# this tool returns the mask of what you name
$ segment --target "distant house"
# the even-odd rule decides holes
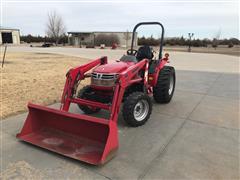
[[[68,42],[69,44],[74,46],[89,45],[96,45],[96,39],[99,35],[103,35],[108,36],[113,35],[116,37],[118,37],[118,45],[122,47],[130,47],[132,38],[132,32],[106,32],[100,31],[90,32],[86,32],[70,31],[72,32],[68,32]],[[137,46],[137,34],[136,32],[135,37],[134,46]]]
[[[7,44],[5,43],[12,44],[20,44],[20,30],[18,29],[12,28],[8,28],[0,26],[0,44]]]

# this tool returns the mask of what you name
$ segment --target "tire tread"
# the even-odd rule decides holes
[[[153,94],[154,100],[158,103],[169,103],[173,95],[175,87],[175,82],[176,78],[175,75],[175,71],[174,67],[170,66],[164,66],[162,70],[160,71],[157,82],[156,86],[153,89]],[[169,87],[169,83],[171,74],[173,74],[174,78],[174,87],[173,91],[171,95],[168,94]]]
[[[146,123],[146,122],[149,118],[151,114],[152,108],[152,103],[150,97],[146,94],[142,92],[133,92],[127,97],[124,103],[122,110],[122,114],[124,119],[127,124],[133,127],[137,127],[142,125]],[[140,99],[144,99],[148,101],[149,105],[149,112],[145,119],[141,121],[138,121],[134,119],[134,115],[133,114],[134,108],[136,104]]]

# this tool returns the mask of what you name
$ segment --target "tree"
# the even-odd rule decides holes
[[[159,45],[160,39],[155,39],[152,34],[151,37],[145,38],[144,36],[140,38],[138,38],[138,45],[144,45],[155,46]]]
[[[233,43],[235,45],[240,45],[240,43],[239,39],[235,38],[230,38],[229,41]]]
[[[216,49],[218,46],[218,39],[214,38],[212,42],[212,46],[216,51]]]
[[[48,21],[46,25],[46,33],[49,37],[54,39],[56,46],[59,42],[59,41],[65,34],[66,29],[62,18],[59,14],[56,13],[56,11],[51,11],[53,12],[48,13]]]
[[[219,41],[221,34],[221,28],[219,28],[219,29],[214,38],[213,37],[212,47],[215,48],[216,51],[217,46],[218,48]]]
[[[232,48],[234,45],[231,41],[230,43],[229,41],[228,48]]]
[[[224,45],[229,45],[227,46],[236,45],[240,45],[240,40],[236,38],[225,39],[215,39],[215,38],[212,40],[206,38],[204,39],[193,39],[191,42],[191,46],[196,47],[208,47],[208,45],[212,45],[212,47],[217,48],[219,44]],[[164,45],[171,46],[185,46],[189,45],[189,39],[185,39],[182,35],[182,37],[178,38],[180,37],[165,38],[164,43]],[[152,36],[147,38],[143,36],[138,38],[138,44],[141,45],[147,45],[154,46],[159,45],[160,38],[157,39]],[[219,38],[219,35],[215,37],[217,37]]]
[[[179,40],[179,45],[184,46],[186,44],[185,40],[183,36],[181,36],[181,38]]]

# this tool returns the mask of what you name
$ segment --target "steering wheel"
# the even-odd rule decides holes
[[[127,51],[127,55],[131,55],[136,56],[136,55],[138,51],[134,49],[128,49]]]

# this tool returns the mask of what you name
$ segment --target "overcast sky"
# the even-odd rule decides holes
[[[34,0],[25,0],[24,2],[20,2],[8,0],[2,1],[2,20],[1,25],[8,27],[19,28],[22,34],[45,35],[45,25],[47,21],[47,13],[54,10],[63,17],[68,32],[69,31],[124,31],[128,30],[131,31],[134,25],[141,21],[159,21],[163,23],[165,27],[167,37],[171,37],[182,36],[186,37],[188,32],[194,32],[196,38],[214,38],[220,31],[221,37],[219,38],[239,37],[239,4],[238,0],[229,0],[223,1],[211,0],[211,2],[204,0],[206,2],[194,0],[187,0],[180,2],[180,0],[159,2],[149,1],[135,2],[137,1],[122,1],[106,2],[88,2],[80,3],[76,0],[61,2],[46,2]],[[148,36],[152,34],[158,36],[156,27],[149,27],[144,29],[140,28],[140,35],[144,35]]]

